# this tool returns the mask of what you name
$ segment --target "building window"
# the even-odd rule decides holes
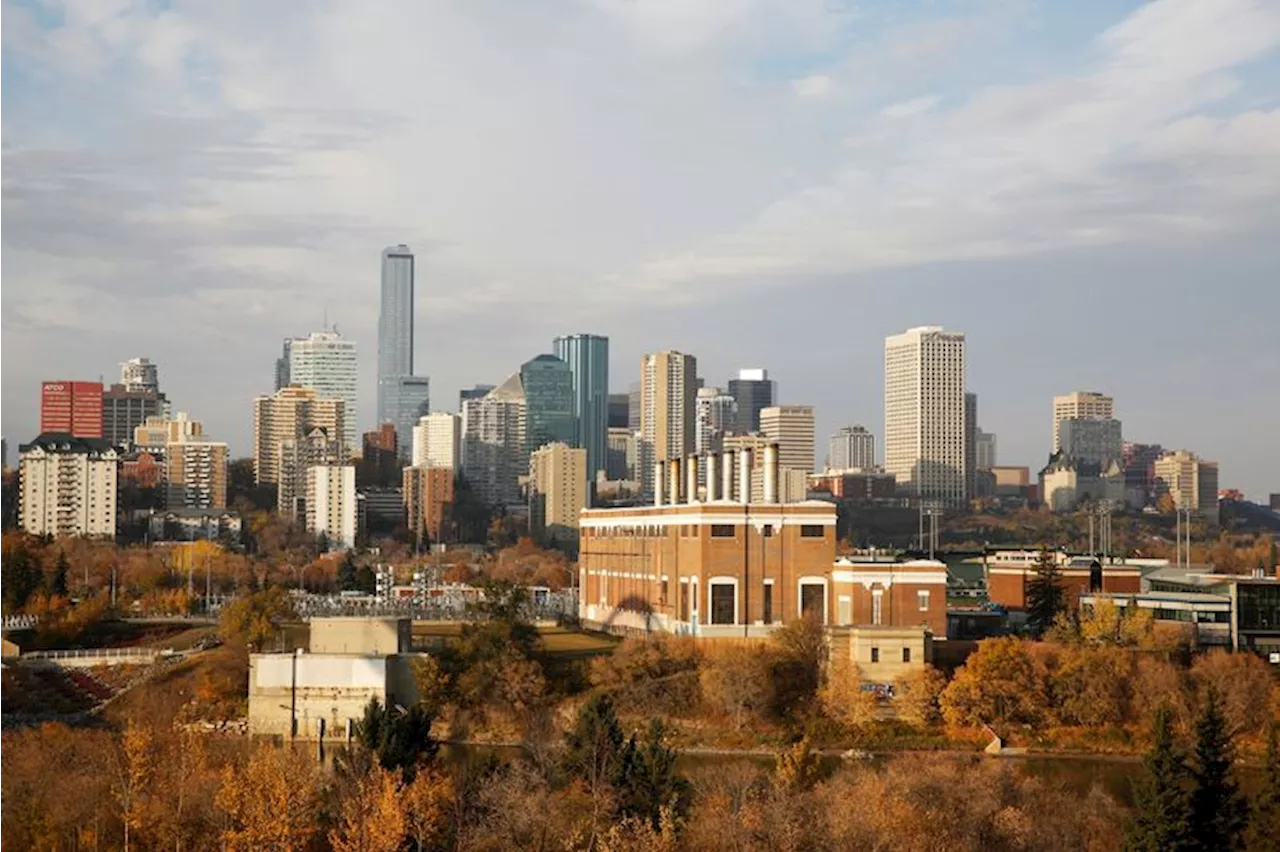
[[[736,586],[730,583],[714,583],[709,583],[710,595],[710,623],[714,625],[731,625],[736,623]]]
[[[768,625],[773,623],[773,583],[766,583],[764,587],[763,596],[763,614],[762,619],[764,624]]]
[[[730,538],[734,537],[734,527],[730,524],[713,524],[711,527],[711,537],[725,537]]]
[[[824,537],[824,528],[822,525],[810,524],[801,525],[801,537],[806,538],[820,538]]]
[[[837,623],[842,624],[850,624],[852,621],[852,616],[851,597],[843,595],[838,598],[838,616]]]
[[[800,608],[802,617],[816,617],[825,623],[826,618],[825,599],[825,586],[819,583],[802,583],[800,587]]]
[[[927,590],[922,590],[917,592],[919,610],[923,612],[929,610],[930,600],[930,592]]]
[[[763,537],[772,537],[774,533],[773,525],[769,524],[763,525],[761,533]]]
[[[874,664],[879,663],[880,659],[880,649],[877,647],[872,647],[870,650],[871,657],[870,662]]]
[[[872,594],[872,625],[882,625],[882,604],[883,594],[881,590],[874,590]]]
[[[902,663],[911,663],[911,647],[903,647],[902,652]]]

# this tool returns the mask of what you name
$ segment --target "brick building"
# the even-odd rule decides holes
[[[47,381],[42,384],[40,419],[40,432],[66,434],[79,438],[103,438],[103,387],[101,382],[73,381]]]
[[[455,470],[448,467],[405,467],[402,473],[402,498],[408,526],[419,542],[438,542],[454,497]]]
[[[1115,560],[1104,561],[1087,556],[1076,556],[1057,551],[1051,553],[1060,571],[1060,583],[1066,592],[1068,608],[1077,609],[1079,596],[1093,592],[1135,594],[1141,591],[1142,565]],[[1036,575],[1040,552],[1032,550],[1011,550],[991,552],[984,557],[984,570],[987,580],[989,601],[1013,610],[1022,610],[1026,608],[1028,586]]]

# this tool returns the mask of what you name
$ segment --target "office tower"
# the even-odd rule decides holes
[[[434,412],[421,418],[418,425],[413,428],[412,467],[434,467],[445,468],[452,471],[460,468],[462,424],[461,415],[444,412]]]
[[[304,437],[281,441],[280,458],[280,470],[277,485],[277,511],[286,517],[306,520],[305,502],[310,468],[318,466],[329,466],[343,464],[346,460],[341,438],[330,436],[324,428],[316,427],[309,430]]]
[[[875,436],[862,425],[842,426],[829,440],[827,462],[828,467],[833,470],[870,470],[876,467]]]
[[[356,434],[358,405],[357,382],[357,348],[354,341],[345,339],[334,329],[310,333],[306,338],[296,338],[288,342],[289,361],[288,384],[313,390],[322,398],[340,399],[344,402],[346,415],[344,432],[338,436],[343,442],[345,452],[354,452],[357,445]]]
[[[166,398],[154,388],[130,387],[124,384],[114,384],[101,393],[103,438],[116,447],[128,448],[132,443],[135,430],[150,418],[163,415],[167,406]]]
[[[402,474],[402,498],[408,527],[418,543],[440,542],[443,532],[447,532],[447,523],[454,498],[455,470],[446,467],[414,466],[404,468]]]
[[[575,542],[577,538],[579,513],[588,506],[588,489],[586,451],[581,448],[572,448],[560,441],[546,445],[532,453],[530,461],[529,506],[530,529],[536,541],[562,543]]]
[[[479,499],[489,506],[517,505],[521,502],[518,479],[528,474],[528,455],[525,432],[526,418],[526,404],[520,373],[515,373],[480,399],[465,399],[463,417],[464,430],[462,467],[464,475]]]
[[[320,465],[310,468],[307,481],[306,508],[307,530],[318,537],[322,537],[327,541],[329,550],[348,549],[355,547],[356,532],[357,500],[355,486],[355,468],[351,465]]]
[[[1125,441],[1122,445],[1122,460],[1125,471],[1126,497],[1132,505],[1140,507],[1149,504],[1155,497],[1154,462],[1165,452],[1160,444],[1145,444]]]
[[[989,471],[998,465],[997,458],[997,436],[993,433],[986,432],[978,428],[975,443],[975,457],[976,471]]]
[[[158,367],[147,358],[143,357],[136,357],[121,363],[121,383],[127,391],[159,391],[158,380]]]
[[[638,470],[638,446],[637,433],[625,427],[608,429],[607,437],[606,478],[612,481],[639,481]]]
[[[179,411],[172,418],[162,415],[155,415],[147,417],[144,422],[135,428],[132,437],[133,450],[163,455],[168,444],[191,440],[198,440],[204,436],[203,425],[201,421],[190,419],[188,413]]]
[[[24,531],[34,535],[69,536],[114,536],[116,531],[117,495],[117,452],[102,438],[81,438],[62,432],[42,434],[32,442],[19,446],[19,524]]]
[[[696,444],[696,357],[672,350],[644,355],[641,361],[641,417],[640,436],[641,474],[645,493],[653,494],[653,468],[655,463],[692,454]]]
[[[459,391],[459,414],[461,412],[467,399],[481,399],[496,387],[490,384],[478,384],[468,389],[463,389]]]
[[[750,434],[760,430],[760,411],[776,404],[776,383],[768,378],[768,370],[756,368],[740,370],[737,378],[728,381],[728,392],[737,402],[737,419],[732,430],[739,434]]]
[[[282,346],[282,355],[276,359],[275,368],[274,390],[279,390],[290,385],[291,381],[290,371],[291,367],[291,350],[292,338],[284,338]]]
[[[641,425],[641,411],[642,395],[640,382],[634,382],[629,384],[628,389],[628,419],[627,426],[632,432],[636,432],[640,431]]]
[[[166,509],[226,509],[229,449],[225,442],[198,440],[170,443],[165,450],[166,486]]]
[[[573,384],[573,418],[574,430],[571,446],[584,448],[587,452],[588,479],[594,481],[596,471],[605,467],[605,449],[611,399],[608,388],[609,339],[605,336],[590,334],[577,334],[554,338],[553,353],[569,366]],[[526,395],[530,391],[526,383]]]
[[[806,475],[813,472],[815,467],[815,422],[813,406],[772,406],[761,410],[760,417],[760,432],[773,443],[778,444],[778,463],[780,468],[803,471]]]
[[[382,253],[381,270],[381,297],[377,349],[377,422],[398,422],[395,399],[399,391],[398,383],[401,377],[414,375],[414,254],[403,244],[385,249]],[[408,433],[402,436],[408,440]]]
[[[302,439],[313,429],[318,427],[334,438],[345,434],[345,403],[342,399],[321,398],[314,390],[289,386],[269,396],[260,396],[254,400],[254,467],[256,484],[275,484],[279,482],[281,446],[284,441]]]
[[[1067,419],[1112,419],[1114,415],[1114,399],[1098,392],[1085,392],[1077,391],[1068,394],[1054,397],[1053,404],[1053,453],[1061,449],[1060,434],[1060,423]]]
[[[1064,418],[1057,423],[1059,450],[1065,456],[1106,466],[1110,461],[1123,459],[1123,444],[1121,430],[1121,422],[1113,418],[1101,419]]]
[[[610,393],[608,399],[607,429],[622,428],[628,428],[630,421],[630,395],[626,393]]]
[[[1163,453],[1153,464],[1153,469],[1157,498],[1168,495],[1174,509],[1188,509],[1201,514],[1215,514],[1218,509],[1218,496],[1219,474],[1218,463],[1203,460],[1190,451],[1182,449]]]
[[[965,496],[966,478],[965,451],[965,339],[963,333],[947,332],[936,326],[925,326],[887,337],[885,344],[885,471],[895,475],[900,490],[910,495],[951,504],[960,504]]]
[[[377,429],[368,431],[363,434],[361,460],[358,471],[358,486],[363,487],[388,487],[400,481],[398,436],[394,423],[383,423]]]
[[[697,390],[696,399],[696,420],[695,451],[701,455],[719,451],[723,435],[733,430],[736,421],[737,405],[736,400],[730,395],[718,388],[703,387]]]
[[[103,388],[101,382],[72,381],[47,381],[42,384],[40,426],[40,433],[61,433],[83,438],[103,438],[102,396]]]
[[[394,390],[388,403],[392,416],[390,422],[394,423],[397,436],[397,446],[400,459],[406,464],[411,460],[413,427],[430,412],[429,378],[414,376],[401,376],[392,386]]]
[[[572,444],[574,440],[574,381],[569,365],[555,355],[542,354],[522,365],[520,375],[526,407],[526,423],[525,432],[528,452],[530,453],[548,443],[561,442]],[[594,411],[603,417],[603,409],[598,405]]]
[[[965,495],[969,498],[977,497],[976,472],[976,444],[978,428],[978,399],[976,393],[966,392],[964,396],[964,447]]]

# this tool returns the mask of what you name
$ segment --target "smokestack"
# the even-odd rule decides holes
[[[669,488],[669,500],[672,505],[678,505],[684,502],[681,497],[681,488],[682,484],[680,475],[681,471],[681,463],[679,458],[673,458],[668,460]]]
[[[728,501],[733,501],[733,476],[734,468],[732,451],[722,453],[721,458],[722,467],[721,474],[721,498]]]
[[[695,455],[685,457],[684,463],[686,478],[686,502],[691,503],[698,502],[698,457]]]
[[[738,468],[738,502],[748,505],[751,501],[752,450],[749,448],[743,448],[739,450]]]
[[[718,498],[718,475],[717,454],[713,453],[709,453],[706,457],[706,502],[715,502]]]
[[[666,487],[665,477],[666,477],[665,463],[661,461],[654,462],[654,506],[662,506],[664,503],[664,491]]]
[[[765,447],[764,464],[763,503],[779,503],[778,484],[778,444],[770,444]]]

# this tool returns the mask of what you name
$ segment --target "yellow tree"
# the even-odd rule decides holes
[[[330,843],[335,852],[397,852],[405,836],[405,817],[399,798],[399,787],[395,775],[376,764],[357,783],[354,792],[342,801],[340,822],[328,835]]]
[[[401,793],[401,803],[404,815],[405,833],[416,852],[443,846],[449,832],[449,819],[453,811],[454,788],[450,777],[432,769],[419,769],[411,783],[404,787]]]
[[[894,706],[899,718],[919,727],[928,727],[939,723],[942,718],[940,703],[940,697],[947,684],[946,676],[936,668],[927,665],[899,676],[895,681]]]
[[[290,750],[280,750],[264,744],[254,752],[244,767],[227,767],[215,799],[216,806],[225,813],[227,825],[222,834],[224,848],[233,852],[270,849],[282,852],[301,852],[309,847],[316,830],[319,805],[319,782],[314,764],[304,754]]]
[[[1031,653],[1031,643],[1014,637],[1002,637],[982,641],[942,694],[941,703],[943,714],[949,724],[958,727],[978,726],[985,723],[1017,723],[1035,725],[1041,722],[1048,705],[1046,674],[1041,660]]]
[[[131,842],[146,824],[146,808],[147,792],[153,772],[152,757],[153,736],[150,730],[131,721],[124,732],[118,764],[118,782],[116,788],[116,797],[120,805],[124,834],[124,850],[129,850]]]
[[[851,727],[858,727],[871,723],[875,719],[878,703],[875,693],[863,690],[860,670],[854,662],[846,657],[840,657],[827,668],[825,680],[818,693],[819,701],[825,713],[833,719]]]

